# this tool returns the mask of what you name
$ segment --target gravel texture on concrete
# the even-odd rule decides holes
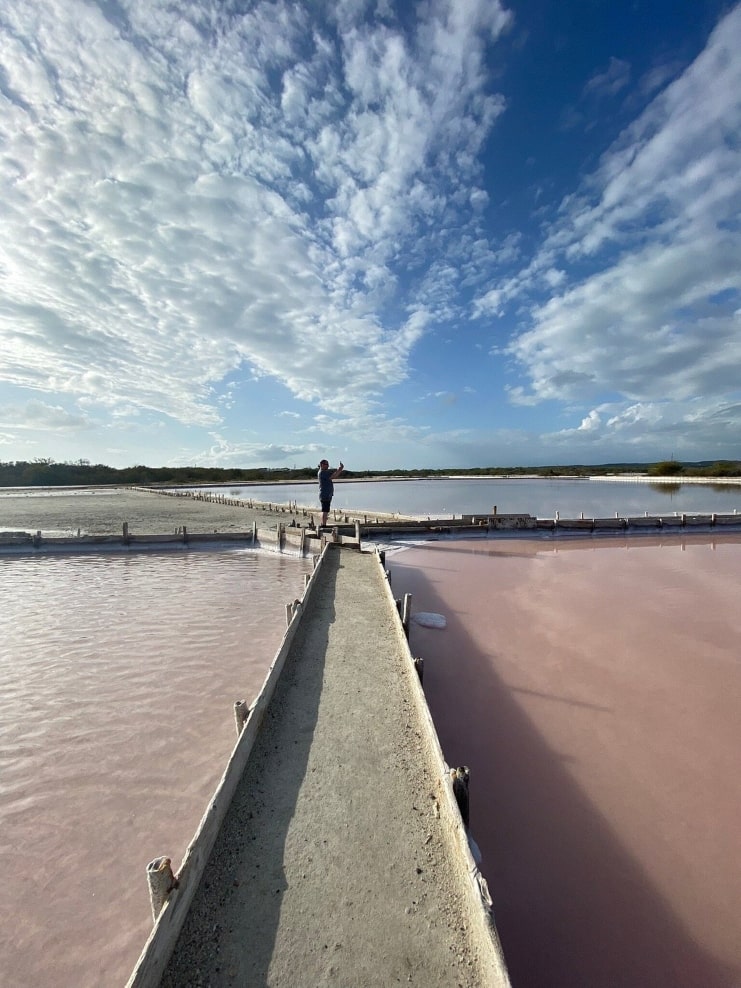
[[[197,986],[380,986],[415,984],[431,988],[507,986],[506,973],[472,892],[463,854],[456,850],[448,812],[443,806],[441,768],[415,698],[415,673],[385,589],[383,571],[372,555],[331,546],[316,590],[310,597],[277,687],[165,975],[162,988]]]

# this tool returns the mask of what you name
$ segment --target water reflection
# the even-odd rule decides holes
[[[562,518],[587,517],[614,517],[616,513],[623,517],[645,514],[658,514],[666,510],[667,489],[675,511],[690,513],[732,513],[735,509],[741,511],[741,483],[732,485],[620,481],[562,478],[433,478],[429,479],[373,481],[336,481],[333,509],[366,512],[371,519],[376,512],[412,515],[422,518],[493,512],[494,506],[499,513],[527,513],[540,518],[553,518],[559,511]],[[297,484],[244,486],[238,489],[240,497],[282,504],[294,503],[318,509],[316,483]]]
[[[674,495],[679,493],[682,489],[682,485],[679,483],[652,483],[648,486],[659,495],[668,496],[673,500]]]

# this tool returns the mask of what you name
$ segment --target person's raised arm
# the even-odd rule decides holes
[[[332,476],[333,480],[340,476],[344,469],[344,464],[340,461],[338,468],[335,471]]]

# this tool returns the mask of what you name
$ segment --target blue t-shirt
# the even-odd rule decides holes
[[[332,479],[333,470],[329,469],[318,470],[319,492],[320,500],[327,500],[332,498],[334,491],[334,487]]]

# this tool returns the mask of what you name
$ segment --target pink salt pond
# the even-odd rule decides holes
[[[471,833],[480,848],[513,985],[529,988],[658,988],[731,988],[741,983],[741,775],[737,766],[741,739],[741,606],[741,535],[622,539],[492,540],[435,543],[388,556],[395,594],[413,593],[412,611],[445,615],[445,630],[410,622],[412,654],[424,657],[424,687],[448,763],[471,768]]]

